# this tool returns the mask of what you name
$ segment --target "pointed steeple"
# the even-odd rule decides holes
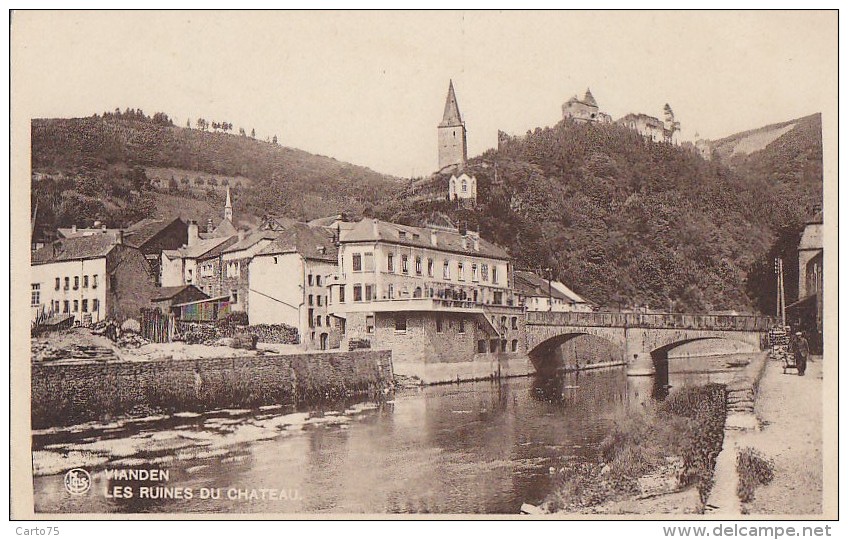
[[[585,94],[583,102],[591,106],[597,107],[598,106],[596,101],[589,88],[587,88],[587,90]]]
[[[224,212],[224,219],[232,222],[233,216],[233,210],[231,200],[231,195],[229,185],[227,191],[225,207]]]
[[[450,127],[463,125],[460,113],[458,107],[457,101],[453,85],[451,79],[449,86],[443,117],[439,127]]]

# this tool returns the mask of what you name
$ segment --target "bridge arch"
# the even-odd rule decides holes
[[[645,336],[644,350],[650,353],[653,359],[667,359],[670,351],[686,344],[706,340],[720,340],[745,344],[750,348],[750,352],[755,352],[761,348],[761,339],[759,335],[746,332],[713,332],[705,331],[695,332],[689,331],[684,333],[672,332],[667,335],[654,331]]]
[[[535,344],[528,344],[528,354],[537,373],[549,373],[555,371],[562,366],[559,357],[554,355],[558,347],[580,336],[592,336],[601,339],[617,348],[623,356],[626,350],[626,343],[623,334],[601,327],[590,327],[565,332],[559,331],[550,332],[550,336],[544,336],[541,341]]]

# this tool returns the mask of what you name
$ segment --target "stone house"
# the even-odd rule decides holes
[[[110,318],[120,321],[139,316],[141,308],[148,307],[156,289],[155,279],[148,260],[139,248],[124,244],[122,231],[115,233],[104,233],[57,240],[41,248],[32,254],[30,275],[31,287],[31,321],[41,317],[59,315],[71,315],[84,324],[97,322]]]

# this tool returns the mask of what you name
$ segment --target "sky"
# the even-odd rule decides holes
[[[833,12],[225,12],[76,12],[15,12],[12,21],[12,77],[26,93],[26,113],[32,117],[79,117],[126,107],[167,112],[180,127],[201,117],[255,130],[259,139],[276,135],[281,144],[404,177],[428,175],[437,168],[436,126],[441,119],[449,80],[453,80],[460,110],[468,130],[469,157],[496,146],[498,129],[518,135],[536,127],[554,125],[561,117],[561,103],[590,87],[602,110],[617,118],[634,111],[662,117],[664,103],[670,104],[682,126],[682,139],[714,138],[831,109],[837,89],[837,18]]]

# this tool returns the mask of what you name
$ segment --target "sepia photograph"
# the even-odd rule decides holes
[[[11,487],[12,519],[140,519],[226,517],[419,519],[424,515],[526,519],[833,519],[837,517],[837,11],[42,11],[10,10],[12,266]]]

